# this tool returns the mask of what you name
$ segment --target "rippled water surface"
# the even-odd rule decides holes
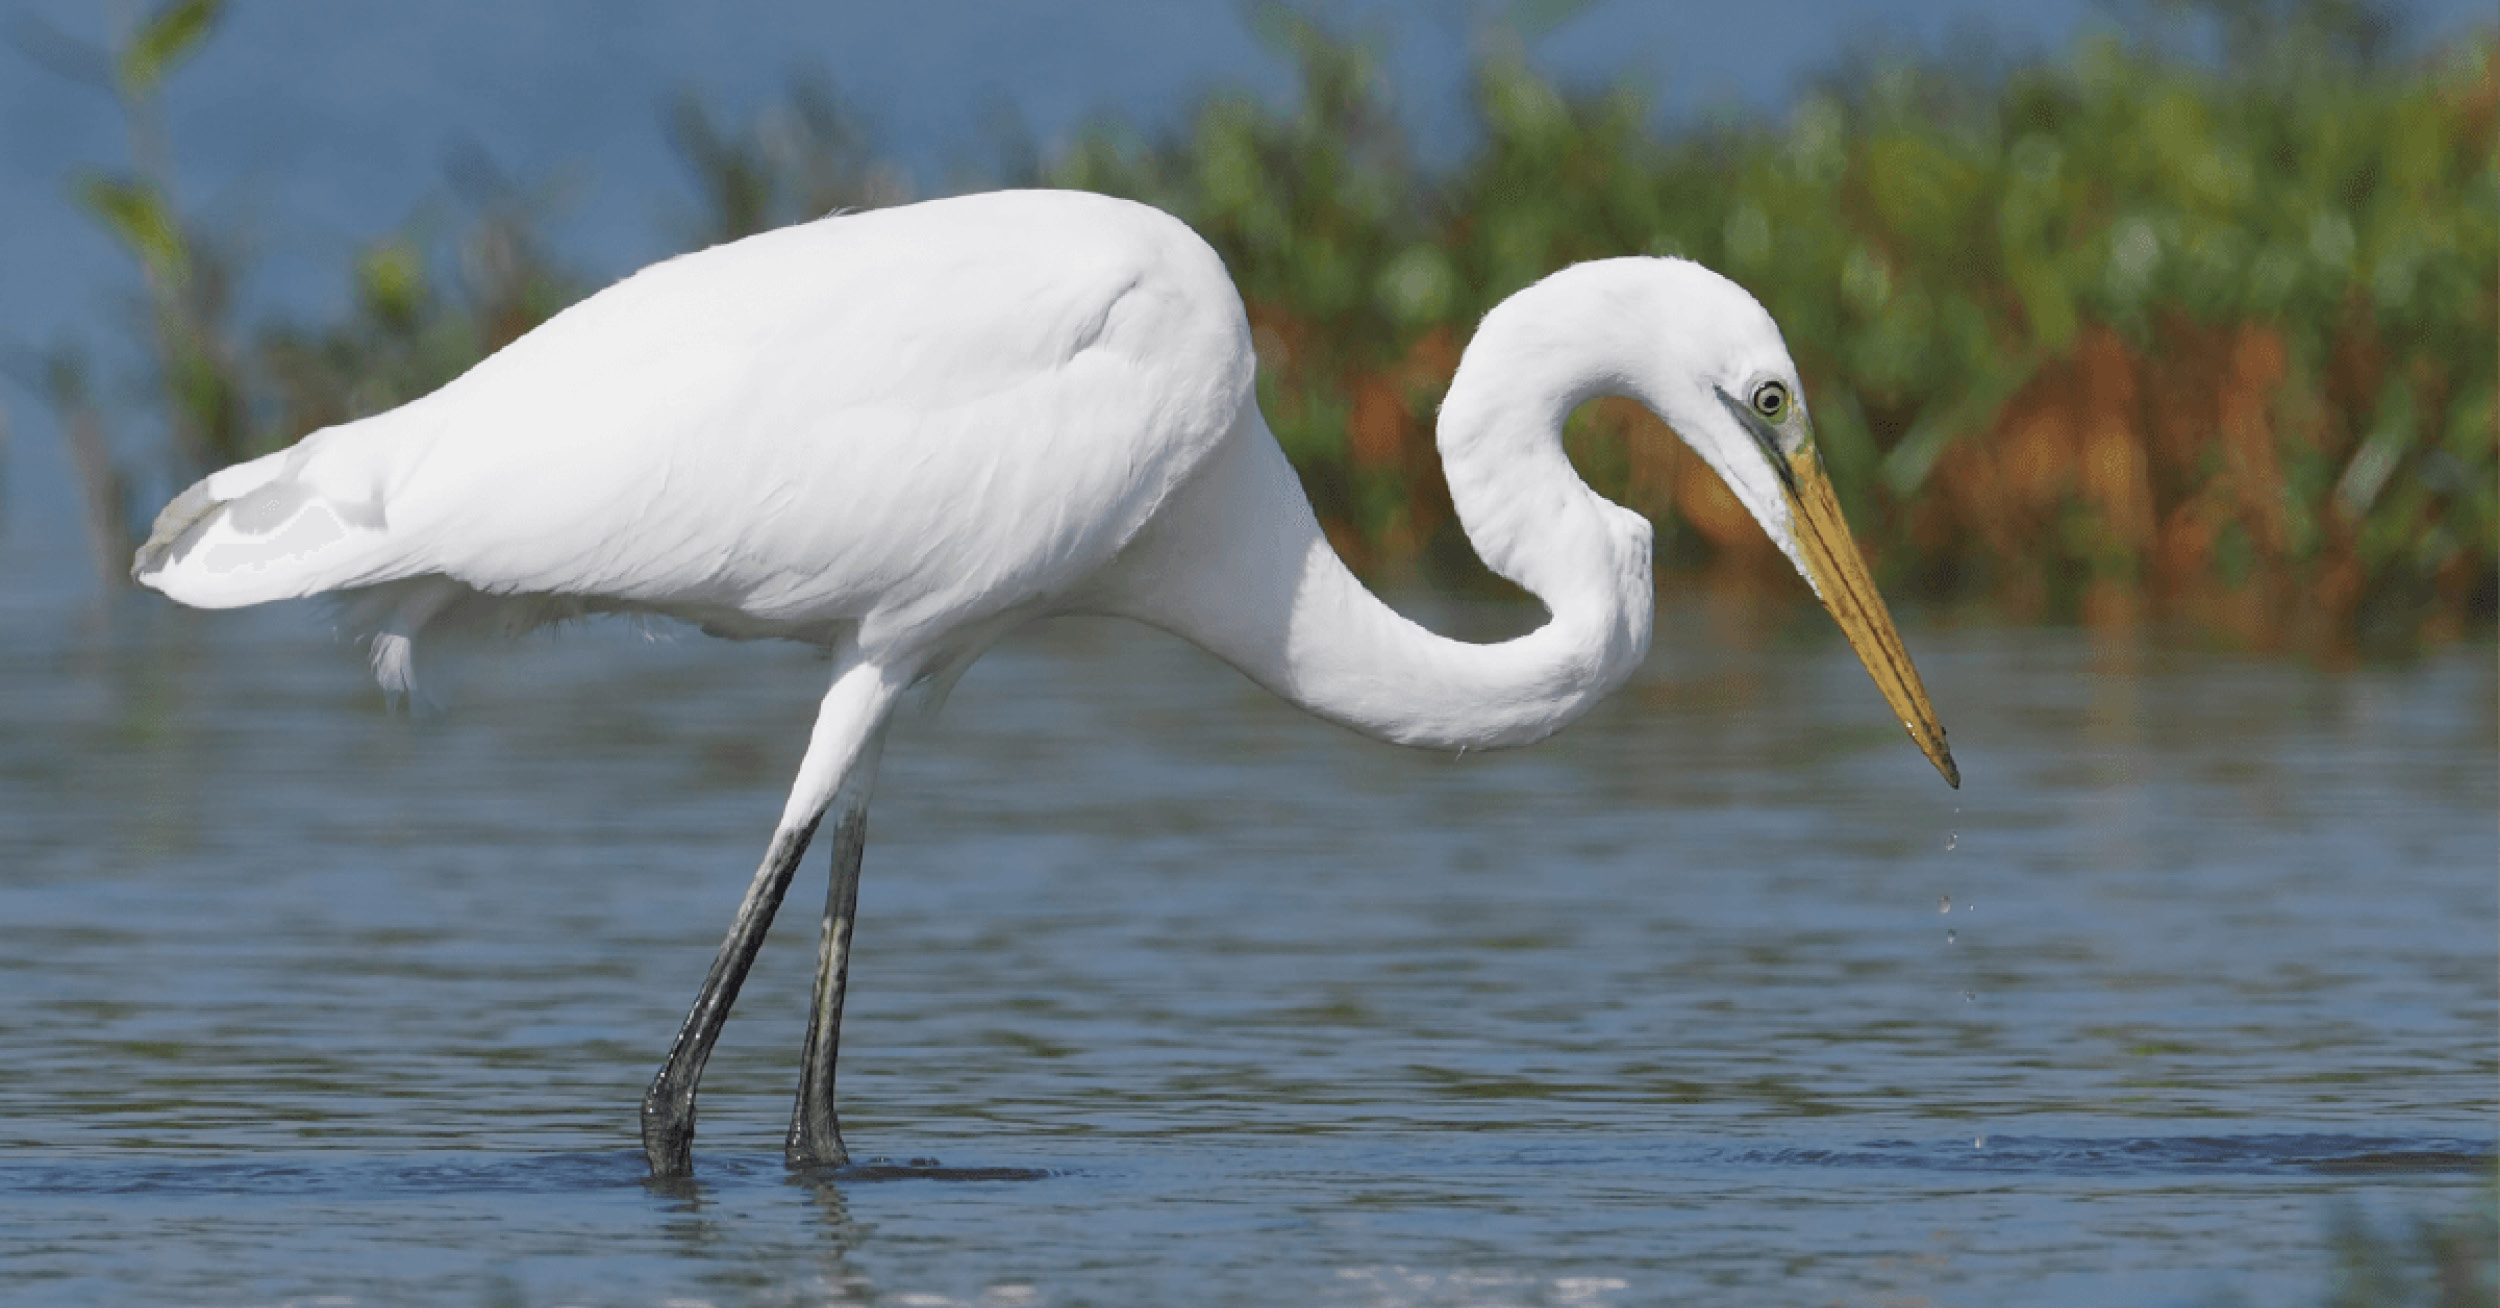
[[[1589,720],[1533,751],[1455,759],[1384,748],[1300,717],[1181,644],[1116,624],[1063,623],[1011,641],[889,749],[871,832],[841,1083],[851,1145],[894,1166],[793,1179],[777,1159],[803,1017],[822,862],[811,859],[707,1077],[693,1183],[645,1183],[633,1110],[761,852],[824,674],[806,650],[601,627],[451,657],[442,713],[391,719],[315,610],[188,615],[143,600],[111,614],[23,583],[0,600],[0,1297],[24,1303],[1424,1304],[2324,1302],[2334,1215],[2456,1217],[2489,1195],[2500,1038],[2494,659],[2488,646],[2346,672],[2053,633],[1911,629],[1969,783],[1956,795],[1936,781],[1820,617],[1771,630],[1676,607],[1649,671]]]

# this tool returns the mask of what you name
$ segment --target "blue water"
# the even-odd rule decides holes
[[[1908,634],[1970,781],[1942,788],[1820,617],[1671,604],[1653,666],[1591,718],[1536,750],[1459,759],[1393,750],[1309,721],[1168,638],[1112,623],[1063,622],[1009,642],[890,749],[871,829],[841,1084],[855,1173],[794,1179],[779,1164],[823,872],[811,859],[707,1077],[692,1183],[646,1183],[634,1110],[777,815],[824,669],[804,650],[605,625],[437,658],[449,706],[417,721],[389,717],[315,609],[191,615],[143,598],[100,613],[46,568],[11,568],[0,611],[0,1297],[14,1303],[1425,1304],[2325,1302],[2335,1218],[2458,1220],[2489,1202],[2500,1052],[2500,771],[2491,647],[2335,672],[2138,640],[1913,624]],[[1435,624],[1484,635],[1524,616],[1419,603]]]

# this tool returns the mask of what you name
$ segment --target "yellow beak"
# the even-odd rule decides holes
[[[1847,526],[1829,480],[1811,443],[1806,443],[1787,459],[1786,491],[1794,530],[1812,583],[1885,698],[1914,741],[1950,785],[1958,789],[1961,780],[1932,705]]]

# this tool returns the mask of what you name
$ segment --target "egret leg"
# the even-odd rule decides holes
[[[645,1093],[641,1111],[643,1142],[651,1173],[658,1178],[691,1175],[691,1144],[695,1127],[697,1090],[700,1078],[754,958],[763,941],[817,823],[811,821],[797,830],[778,833],[738,910],[737,915],[662,1066]]]
[[[850,1162],[838,1124],[835,1090],[840,1030],[867,817],[865,785],[854,798],[849,785],[837,803],[837,822],[833,839],[831,880],[828,890],[809,1025],[802,1050],[800,1082],[785,1147],[785,1161],[792,1168],[839,1167]]]
[[[850,894],[855,897],[859,836],[864,834],[864,811],[880,738],[897,689],[874,665],[852,664],[836,677],[822,704],[778,831],[669,1053],[645,1095],[641,1115],[645,1153],[654,1177],[689,1176],[699,1080],[730,1010],[815,829],[837,793],[854,792],[859,818],[842,824],[855,833],[848,843]],[[824,1094],[830,1123],[831,1044],[825,1050]],[[836,981],[830,1025],[838,1026],[839,985]],[[825,987],[820,980],[818,1006],[823,1008]],[[849,940],[846,908],[843,945]],[[845,878],[836,873],[837,896]]]

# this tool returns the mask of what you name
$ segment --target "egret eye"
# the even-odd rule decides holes
[[[1789,399],[1787,388],[1779,381],[1766,381],[1755,390],[1752,396],[1752,404],[1757,413],[1769,420],[1778,421],[1787,410]]]

